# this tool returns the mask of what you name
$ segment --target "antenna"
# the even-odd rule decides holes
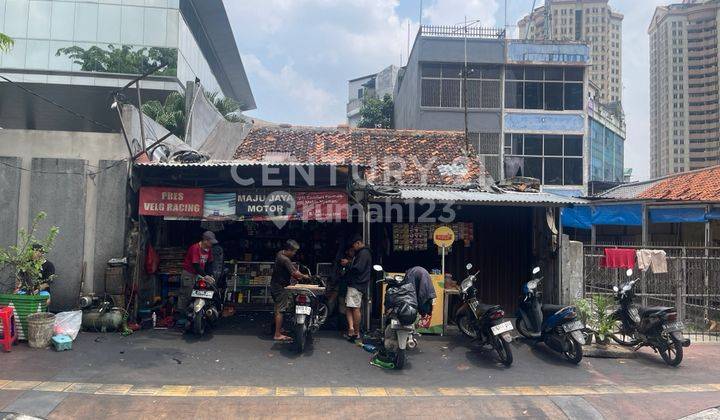
[[[467,90],[468,62],[467,48],[468,36],[468,31],[467,16],[465,16],[465,23],[463,27],[464,33],[464,57],[463,80],[463,94],[464,116],[465,140],[466,152],[469,157],[470,151],[469,143],[468,120],[468,113]]]
[[[420,7],[419,22],[420,26],[422,26],[423,10],[423,0],[420,0]]]
[[[410,21],[408,18],[407,27],[407,57],[409,61],[410,51],[410,29],[411,31],[410,25]],[[401,68],[403,64],[401,61]]]

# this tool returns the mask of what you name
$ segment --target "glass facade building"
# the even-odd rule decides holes
[[[179,90],[187,82],[199,78],[207,92],[223,91],[181,12],[181,0],[0,0],[0,31],[15,39],[15,45],[10,52],[0,55],[0,72],[10,74],[13,80],[24,82],[103,86],[124,86],[128,77],[113,77],[106,73],[121,75],[141,74],[147,69],[160,63],[168,66],[156,75],[168,78],[145,81],[143,86],[148,89]]]
[[[612,130],[593,118],[590,118],[590,181],[619,182],[623,182],[624,168],[624,138],[619,135]]]

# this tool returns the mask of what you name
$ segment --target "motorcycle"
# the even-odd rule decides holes
[[[403,369],[407,360],[406,350],[417,348],[417,342],[415,326],[418,317],[417,300],[414,284],[406,283],[403,274],[393,276],[387,276],[376,282],[386,284],[385,294],[384,339],[383,344],[385,355],[392,363],[395,369]],[[373,269],[378,272],[384,273],[383,266],[374,265]]]
[[[677,366],[681,363],[683,356],[683,347],[690,347],[690,340],[683,337],[683,323],[677,319],[677,311],[671,307],[643,307],[632,303],[635,296],[633,288],[638,279],[631,280],[633,269],[628,269],[626,273],[628,281],[620,287],[614,285],[615,299],[619,304],[618,309],[613,312],[611,316],[616,322],[618,331],[610,335],[612,339],[621,345],[632,347],[635,351],[646,346],[651,347],[655,352],[659,352],[665,363],[671,366]]]
[[[187,310],[187,319],[186,330],[192,330],[193,333],[199,336],[204,335],[208,327],[212,327],[220,319],[223,310],[224,286],[222,286],[223,278],[216,280],[211,276],[202,277],[198,275],[190,295],[191,302]],[[227,270],[222,273],[224,278],[227,274]]]
[[[304,352],[308,341],[312,341],[312,335],[317,332],[327,319],[328,315],[328,309],[324,299],[324,293],[325,289],[324,284],[321,278],[316,276],[312,276],[309,269],[303,265],[299,267],[301,273],[304,269],[311,278],[311,283],[296,284],[287,288],[293,295],[293,306],[290,310],[288,323],[291,325],[290,329],[296,351],[300,353]]]
[[[583,354],[582,345],[586,343],[583,331],[585,327],[582,321],[578,319],[578,310],[573,306],[542,304],[537,289],[543,277],[537,277],[540,272],[540,267],[535,267],[532,272],[534,278],[523,286],[523,296],[518,309],[516,327],[519,333],[526,338],[542,342],[555,351],[563,354],[566,359],[575,364],[581,362]]]
[[[490,347],[496,351],[502,364],[509,366],[514,362],[510,344],[512,337],[510,333],[513,329],[512,322],[503,320],[505,313],[499,305],[489,305],[481,303],[478,298],[478,291],[475,285],[477,273],[468,275],[460,284],[460,288],[462,304],[455,313],[455,321],[462,334],[486,347]],[[468,263],[466,267],[469,272],[472,268],[472,264]]]

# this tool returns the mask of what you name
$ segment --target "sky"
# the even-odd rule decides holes
[[[257,109],[246,114],[269,121],[299,125],[330,126],[345,123],[348,94],[347,80],[376,72],[391,64],[401,65],[406,58],[420,20],[421,0],[224,0],[257,105]],[[669,4],[669,0],[610,0],[611,7],[625,16],[623,24],[623,104],[626,112],[627,134],[625,149],[625,167],[634,169],[634,179],[647,179],[649,175],[649,59],[647,28],[657,5]],[[422,5],[422,22],[426,24],[457,24],[467,20],[480,20],[484,26],[503,26],[505,21],[505,0],[423,0]],[[507,21],[513,34],[517,20],[530,11],[533,0],[507,0]],[[412,35],[408,44],[408,27]],[[542,4],[543,0],[537,0],[536,7]]]

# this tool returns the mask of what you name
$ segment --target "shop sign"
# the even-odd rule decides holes
[[[161,216],[178,217],[201,218],[203,214],[204,193],[203,189],[195,188],[177,188],[155,187],[141,187],[140,191],[139,210],[139,214],[145,216]]]
[[[446,226],[443,226],[436,229],[433,234],[433,241],[437,247],[446,248],[450,248],[455,240],[455,235],[452,229]]]
[[[312,220],[326,221],[347,219],[348,211],[348,196],[342,191],[302,191],[298,192],[255,190],[238,192],[237,196],[236,213],[239,219],[260,220],[301,220],[305,221]]]
[[[204,205],[204,212],[203,217],[207,220],[225,220],[233,218],[236,214],[236,193],[220,193],[218,194],[205,194]]]

